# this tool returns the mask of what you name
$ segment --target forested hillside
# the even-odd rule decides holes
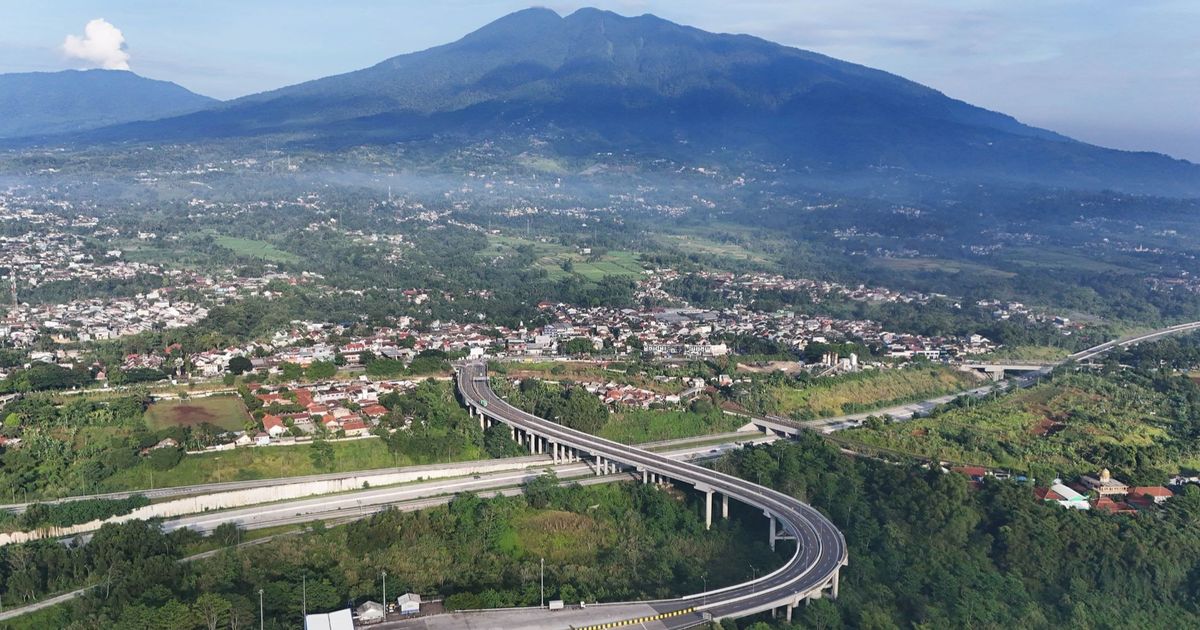
[[[1200,488],[1191,487],[1160,510],[1132,517],[1080,512],[1035,500],[1029,486],[990,480],[974,491],[965,477],[844,456],[815,435],[806,435],[797,443],[782,443],[735,452],[719,464],[722,468],[809,501],[829,515],[846,536],[852,561],[843,572],[839,600],[821,600],[799,610],[794,628],[1170,628],[1197,627],[1200,618]]]

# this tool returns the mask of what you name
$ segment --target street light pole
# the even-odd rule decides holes
[[[702,579],[704,587],[703,590],[703,605],[707,606],[707,587],[706,574],[702,574]]]
[[[302,576],[302,615],[306,624],[307,613],[306,610],[306,572]]]
[[[263,630],[265,626],[265,621],[263,605],[263,596],[264,590],[260,588],[258,591],[260,598],[260,630]]]
[[[544,556],[540,561],[540,589],[541,593],[540,600],[540,607],[544,607],[545,603],[544,602]]]
[[[386,570],[382,570],[383,590],[383,603],[386,619],[387,601],[388,603],[386,592],[386,580],[387,574]]]

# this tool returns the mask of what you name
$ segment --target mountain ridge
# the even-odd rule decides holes
[[[181,115],[211,106],[219,101],[195,93],[172,82],[146,78],[129,71],[92,69],[0,74],[0,138],[73,132],[130,122]]]
[[[272,135],[320,147],[419,141],[468,142],[498,137],[547,139],[557,151],[571,153],[619,150],[654,155],[685,154],[689,151],[749,151],[763,159],[832,174],[887,169],[917,177],[993,180],[1082,188],[1112,188],[1131,192],[1200,195],[1200,167],[1159,154],[1127,152],[1093,146],[956,99],[894,74],[749,36],[711,33],[648,15],[629,17],[588,7],[565,16],[536,7],[509,14],[449,44],[393,57],[366,68],[235,99],[187,116],[107,128],[80,136],[83,141],[192,141]]]

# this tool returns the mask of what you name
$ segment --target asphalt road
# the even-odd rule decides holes
[[[840,568],[848,562],[845,540],[833,524],[817,510],[789,496],[735,477],[586,434],[537,417],[511,406],[492,391],[487,380],[485,363],[466,363],[458,366],[458,388],[466,403],[489,416],[562,445],[680,482],[692,484],[700,490],[713,491],[762,509],[778,518],[784,531],[797,539],[794,555],[777,571],[754,581],[675,600],[679,609],[700,608],[718,618],[741,616],[790,603],[821,589],[835,579]],[[689,627],[704,622],[703,616],[699,612],[671,618],[663,623],[666,628]]]

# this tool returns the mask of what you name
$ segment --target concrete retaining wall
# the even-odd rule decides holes
[[[290,483],[285,480],[262,480],[263,487],[215,493],[165,501],[136,509],[128,514],[66,527],[52,527],[35,530],[0,534],[0,546],[46,538],[66,537],[98,530],[103,523],[118,523],[137,519],[168,518],[271,502],[282,501],[362,489],[364,483],[377,487],[406,483],[424,479],[445,478],[522,469],[533,466],[544,466],[547,462],[530,462],[527,457],[465,463],[461,466],[432,469],[425,467],[382,473],[365,471],[361,474],[337,479]]]

